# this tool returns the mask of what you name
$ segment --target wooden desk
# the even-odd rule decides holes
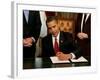
[[[50,59],[49,57],[45,58],[38,57],[34,59],[29,58],[31,59],[26,58],[28,59],[24,59],[23,64],[23,69],[33,69],[46,68],[59,68],[62,67],[60,68],[65,67],[80,67],[87,66],[91,66],[90,61],[86,62],[70,63],[61,63],[53,64]]]

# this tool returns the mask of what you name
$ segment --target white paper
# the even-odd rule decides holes
[[[54,63],[70,63],[70,61],[68,60],[59,60],[58,57],[54,56],[55,57],[50,57],[50,58],[53,64]]]
[[[68,60],[59,60],[58,57],[54,56],[55,57],[50,57],[50,58],[53,64],[54,63],[70,63],[70,61]],[[82,55],[80,58],[76,59],[71,59],[72,62],[88,62],[87,58],[86,60]]]
[[[87,58],[86,60],[82,55],[80,58],[76,59],[71,59],[72,62],[88,62]]]

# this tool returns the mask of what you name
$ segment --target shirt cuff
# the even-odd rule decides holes
[[[34,43],[36,42],[35,38],[33,37],[31,37]]]
[[[72,55],[72,59],[76,58],[75,54],[73,53],[69,53]]]

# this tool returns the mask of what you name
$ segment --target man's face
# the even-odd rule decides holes
[[[58,21],[52,20],[54,21],[51,21],[47,23],[49,32],[55,37],[57,36],[60,30],[59,31],[59,26],[57,22]]]

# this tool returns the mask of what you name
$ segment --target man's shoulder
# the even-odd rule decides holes
[[[68,40],[73,40],[73,38],[72,33],[66,32],[61,32],[61,37],[62,37]]]
[[[72,34],[73,33],[65,32],[61,32],[62,36],[63,35],[71,36]]]

